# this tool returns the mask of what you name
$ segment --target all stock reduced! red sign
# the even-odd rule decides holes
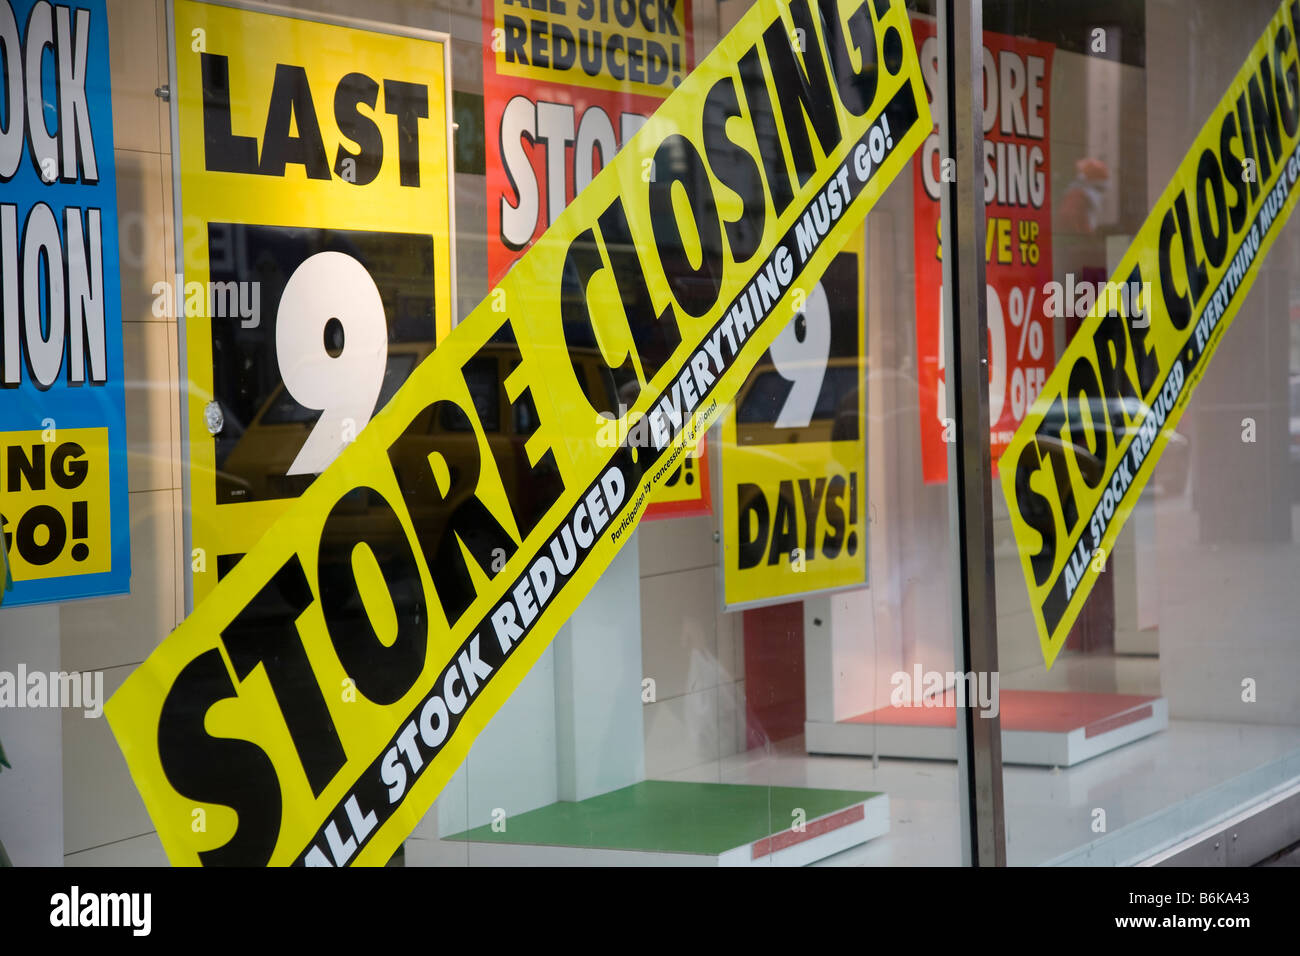
[[[644,123],[694,66],[689,0],[565,0],[486,0],[483,7],[488,272],[493,286]]]
[[[1052,280],[1050,142],[1050,92],[1054,45],[985,31],[983,59],[984,95],[984,197],[986,205],[986,287],[989,336],[989,394],[992,461],[997,461],[1043,385],[1054,364],[1053,322],[1045,307],[1044,284]],[[941,483],[947,480],[947,442],[953,438],[953,424],[946,420],[946,351],[943,333],[939,187],[956,172],[954,160],[942,154],[937,128],[928,138],[913,165],[915,291],[919,401],[923,474],[926,483]],[[914,19],[912,25],[922,72],[931,102],[938,84],[938,45],[933,21]]]

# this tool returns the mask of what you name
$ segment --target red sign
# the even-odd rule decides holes
[[[483,11],[488,280],[495,286],[510,268],[637,131],[694,66],[689,0],[660,0],[656,3],[634,3],[629,0],[571,0],[565,3],[535,3],[529,0],[487,0]],[[694,456],[687,456],[656,493],[642,518],[648,520],[706,514],[711,511],[708,463],[702,438]],[[610,395],[610,410],[617,408],[618,396]]]
[[[694,66],[689,0],[645,4],[575,0],[565,4],[539,4],[506,0],[484,2],[484,95],[486,155],[488,278],[492,286],[633,135]]]
[[[1041,389],[1055,362],[1052,319],[1046,308],[1046,283],[1052,281],[1050,142],[1050,97],[1053,44],[985,32],[983,62],[984,90],[984,197],[986,205],[986,287],[989,334],[989,387],[991,456],[995,464]],[[956,174],[955,161],[942,155],[937,129],[927,140],[913,165],[915,280],[920,421],[924,481],[933,483],[947,480],[947,442],[953,440],[954,426],[946,418],[945,351],[942,332],[942,252],[940,244],[940,186]],[[933,21],[913,20],[923,75],[932,104],[938,83],[938,48]]]

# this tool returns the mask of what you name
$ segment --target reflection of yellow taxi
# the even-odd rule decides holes
[[[423,409],[388,450],[413,523],[424,542],[442,541],[456,561],[461,554],[459,545],[444,537],[448,520],[466,500],[476,496],[479,473],[488,469],[468,411],[448,402]],[[523,402],[511,406],[503,383],[521,359],[517,346],[489,343],[464,365],[463,372],[484,437],[514,514],[540,516],[561,490],[559,475],[535,477],[525,446],[539,425],[535,410]],[[371,491],[355,491],[338,504],[336,517],[322,540],[322,589],[340,581],[349,594],[352,569],[345,564],[351,552],[328,547],[332,539],[346,542],[367,541],[384,571],[391,587],[398,587],[404,544],[386,542],[403,533]],[[500,536],[492,520],[461,520],[456,536],[479,561],[498,571],[514,544]],[[612,379],[596,350],[573,351],[576,375],[590,382],[603,382],[605,395],[612,395]],[[447,499],[442,499],[441,475],[437,483],[428,456],[435,449],[446,463]],[[497,523],[508,529],[515,524],[510,516],[494,515]],[[455,602],[450,592],[438,595],[445,609]],[[435,588],[441,584],[439,567],[431,567]],[[418,583],[411,598],[418,599]]]
[[[310,485],[313,475],[288,475],[290,468],[320,416],[320,411],[303,407],[280,384],[250,422],[241,430],[228,413],[217,442],[233,442],[221,469],[225,474],[241,476],[242,482],[236,487],[218,486],[218,501],[252,501],[296,497]],[[382,408],[419,363],[432,351],[432,341],[390,344],[388,360],[376,408]]]
[[[476,495],[479,472],[487,470],[471,416],[476,417],[507,495],[516,514],[537,514],[554,494],[553,486],[534,479],[525,446],[539,425],[535,411],[524,402],[511,406],[503,383],[521,359],[516,345],[489,343],[464,365],[463,372],[474,408],[465,410],[452,403],[435,403],[420,412],[388,450],[400,486],[418,505],[395,501],[390,506],[408,510],[424,542],[441,540],[448,519],[465,500]],[[418,581],[404,583],[407,549],[405,533],[375,489],[356,488],[337,503],[321,543],[321,589],[336,588],[359,613],[351,565],[352,543],[368,543],[393,590],[394,600],[420,600]],[[247,473],[255,462],[261,466],[251,482],[257,491],[280,488],[318,413],[296,410],[279,389],[264,405],[229,457],[229,464]],[[502,544],[487,521],[465,521],[458,534],[474,555],[489,555]],[[600,390],[612,396],[611,376],[597,350],[573,351],[578,377],[604,384]],[[380,402],[386,400],[431,348],[429,343],[392,346],[403,370],[394,385],[386,380]],[[446,463],[446,474],[436,477],[428,457],[435,449]],[[507,516],[496,516],[502,527],[511,528],[514,522]],[[441,479],[447,479],[448,498],[442,499]],[[436,586],[439,571],[432,569]]]
[[[796,373],[806,370],[810,376],[818,374],[824,366],[819,393],[809,423],[803,427],[777,428],[775,422],[794,385],[790,378],[782,374],[769,362],[758,364],[738,393],[735,401],[738,444],[742,446],[793,443],[807,443],[859,439],[862,424],[859,420],[859,391],[862,384],[862,364],[858,358],[850,356],[795,367]]]
[[[1095,488],[1106,474],[1106,464],[1088,448],[1089,436],[1076,433],[1063,405],[1054,405],[1038,430],[1036,441],[1044,451],[1053,446],[1059,449],[1068,448],[1088,486]],[[1115,429],[1113,436],[1106,439],[1108,456],[1114,456],[1117,449],[1138,433],[1145,422],[1153,419],[1155,412],[1137,397],[1113,398],[1091,398],[1087,405],[1090,421],[1102,424],[1101,434],[1109,435],[1105,422]],[[1153,486],[1159,495],[1179,495],[1185,490],[1190,466],[1190,445],[1187,437],[1167,425],[1159,430],[1168,440],[1158,462],[1156,476],[1161,480]]]

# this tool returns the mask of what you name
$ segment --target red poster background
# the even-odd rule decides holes
[[[985,108],[994,112],[992,128],[985,132],[986,266],[990,379],[990,436],[993,468],[1054,365],[1053,323],[1045,308],[1044,284],[1052,280],[1050,141],[1050,98],[1054,44],[984,32],[986,86],[993,85],[997,101],[985,96]],[[926,168],[928,164],[932,184],[939,182],[943,171],[936,130],[913,162],[915,289],[920,420],[923,475],[927,484],[948,480],[941,328],[942,265],[939,234],[940,202],[927,191]],[[916,19],[912,25],[932,103],[936,53],[934,22]],[[1027,186],[1011,185],[1011,150],[1029,160],[1035,149],[1041,150],[1041,163],[1025,162]],[[1031,57],[1042,60],[1041,82],[1031,79]],[[1031,114],[1042,117],[1042,137],[1031,135]],[[1018,98],[1026,135],[1018,135],[1017,111],[1010,104]],[[1041,88],[1042,108],[1030,102],[1031,88]],[[989,200],[990,174],[997,193]],[[1033,183],[1041,176],[1041,198]],[[1003,119],[1009,120],[1010,132],[1003,132]],[[1022,68],[1017,83],[1015,59]],[[1019,97],[1004,95],[1018,89]]]
[[[553,219],[548,207],[547,186],[547,143],[538,138],[524,137],[521,144],[529,159],[538,195],[538,214],[531,237],[517,249],[503,236],[501,206],[503,200],[516,208],[521,198],[502,155],[505,145],[503,137],[502,117],[508,103],[515,97],[523,97],[535,107],[541,102],[573,107],[575,135],[584,119],[599,121],[599,117],[587,118],[588,110],[601,110],[610,122],[617,149],[624,143],[622,115],[627,114],[648,118],[672,90],[665,89],[663,97],[636,95],[588,86],[561,83],[545,83],[497,73],[496,62],[499,53],[493,50],[494,0],[483,0],[485,146],[487,197],[487,241],[489,286],[495,285]],[[576,136],[564,146],[565,206],[575,198]],[[694,68],[690,0],[679,0],[675,6],[685,17],[684,43],[687,54],[686,73]],[[602,156],[599,147],[593,149],[592,170],[594,175],[612,160],[613,156]],[[557,75],[582,78],[581,70]]]

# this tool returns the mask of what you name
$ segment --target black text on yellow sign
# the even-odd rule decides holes
[[[57,429],[52,425],[43,430],[0,433],[0,527],[13,576],[18,580],[35,580],[106,571],[112,566],[108,428]]]
[[[728,609],[758,606],[831,590],[866,585],[866,517],[865,312],[862,285],[863,232],[857,232],[803,301],[800,314],[781,332],[747,378],[721,428],[724,599]]]
[[[690,59],[691,29],[690,5],[678,0],[497,0],[491,43],[498,74],[517,76],[542,82],[558,82],[637,95],[666,95],[680,84]]]
[[[383,864],[420,820],[485,724],[511,694],[626,541],[648,496],[733,397],[749,369],[793,316],[793,292],[813,285],[931,127],[903,3],[760,0],[478,308],[423,361],[384,409],[109,701],[109,719],[171,860],[189,864]],[[609,449],[599,435],[609,395],[594,385],[609,375],[631,417],[648,422],[648,442]],[[493,409],[532,426],[521,452],[490,427]],[[796,50],[790,39],[797,27],[814,40]]]
[[[176,78],[171,92],[176,111],[183,275],[177,277],[172,307],[184,307],[187,372],[188,473],[192,590],[196,605],[360,432],[452,325],[453,303],[448,45],[443,35],[381,32],[246,9],[179,0],[174,19]]]
[[[1300,0],[1287,0],[1272,18],[1116,269],[1109,288],[1077,333],[998,464],[1047,665],[1051,666],[1098,575],[1106,572],[1109,553],[1204,370],[1253,283],[1259,267],[1294,206],[1300,167],[1300,76],[1296,40],[1300,19]]]

